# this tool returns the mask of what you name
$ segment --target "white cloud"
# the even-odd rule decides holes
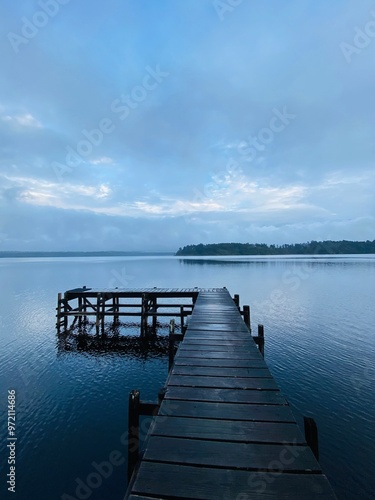
[[[114,160],[113,159],[109,157],[108,157],[105,156],[90,160],[90,163],[94,165],[98,165],[113,164],[114,162]]]
[[[21,127],[38,128],[42,128],[42,124],[30,113],[23,113],[25,114],[13,115],[7,114],[0,117],[2,121],[21,126]]]

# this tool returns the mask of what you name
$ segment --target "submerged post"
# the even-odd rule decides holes
[[[129,395],[128,422],[128,482],[130,482],[131,477],[135,467],[139,458],[139,424],[140,402],[140,390],[132,390]]]

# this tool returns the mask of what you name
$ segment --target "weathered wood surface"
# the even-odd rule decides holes
[[[271,374],[236,306],[226,289],[216,289],[209,291],[200,291],[184,339],[179,348],[167,382],[165,397],[151,426],[141,463],[130,483],[126,500],[170,499],[232,500],[297,499],[334,499],[335,495],[299,428],[292,413]]]
[[[188,499],[223,500],[331,500],[335,497],[327,480],[323,474],[297,474],[274,472],[251,472],[229,468],[225,470],[216,468],[184,466],[147,461],[143,461],[141,465],[133,486],[133,494],[143,496],[149,494],[155,499]],[[138,499],[138,496],[128,498]]]

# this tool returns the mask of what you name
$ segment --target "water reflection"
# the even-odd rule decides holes
[[[105,356],[114,354],[118,356],[127,357],[143,360],[146,360],[167,357],[169,350],[169,339],[164,328],[164,334],[159,334],[163,329],[159,327],[158,333],[148,337],[140,337],[139,332],[132,323],[133,328],[129,328],[123,329],[124,325],[108,328],[102,333],[92,333],[95,329],[95,324],[86,325],[82,327],[68,330],[61,333],[57,333],[57,352],[58,356],[69,354],[85,354],[95,356]],[[125,333],[130,331],[128,330],[133,330],[133,334]]]
[[[357,256],[358,255],[348,256],[295,256],[269,256],[265,257],[257,256],[253,256],[203,257],[199,258],[195,257],[179,258],[180,264],[188,265],[229,266],[237,266],[241,265],[252,266],[272,266],[304,264],[313,267],[313,266],[328,267],[337,266],[349,268],[358,266],[358,264],[373,267],[375,264],[375,255]]]

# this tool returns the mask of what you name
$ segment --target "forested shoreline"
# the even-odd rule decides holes
[[[262,243],[228,243],[206,244],[188,245],[181,248],[176,252],[176,256],[193,256],[238,255],[305,255],[346,254],[375,254],[375,240],[371,241],[349,241],[345,240],[339,241],[334,241],[328,240],[326,241],[312,241],[305,243],[274,245],[269,245]]]

